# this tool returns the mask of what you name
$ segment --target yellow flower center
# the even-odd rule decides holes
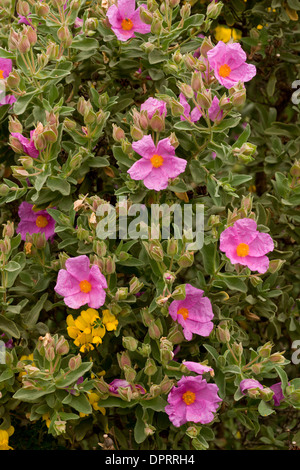
[[[48,225],[48,221],[46,217],[41,215],[40,215],[38,216],[37,217],[36,222],[36,226],[40,228],[44,228],[45,227]]]
[[[182,315],[185,321],[188,318],[189,314],[189,312],[187,308],[180,308],[177,312],[178,315]]]
[[[92,287],[90,282],[86,280],[81,280],[79,286],[80,284],[80,288],[81,292],[88,293],[91,291]]]
[[[244,243],[240,243],[237,247],[236,251],[238,256],[243,257],[247,256],[249,253],[249,247],[248,245]]]
[[[4,79],[4,76],[3,75],[4,71],[2,70],[0,70],[0,79]]]
[[[133,21],[132,23],[131,19],[125,18],[124,20],[123,18],[121,25],[123,30],[128,31],[132,30],[133,26]]]
[[[164,161],[163,157],[160,155],[155,154],[150,158],[151,164],[152,162],[153,167],[158,168],[162,166]]]
[[[194,393],[190,391],[186,391],[182,396],[183,401],[188,405],[190,405],[195,402],[196,397],[195,393]]]
[[[219,75],[224,78],[226,78],[230,75],[231,69],[229,65],[227,64],[223,64],[225,65],[221,65],[219,69]]]

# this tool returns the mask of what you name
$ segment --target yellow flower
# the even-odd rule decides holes
[[[9,437],[14,433],[14,429],[11,425],[7,430],[4,430],[0,429],[0,450],[13,450],[13,448],[8,445],[9,443]]]
[[[263,25],[259,24],[257,27],[258,31],[259,30],[263,29]]]
[[[222,41],[226,43],[231,39],[235,40],[237,41],[241,39],[242,35],[241,31],[239,31],[233,28],[227,28],[229,27],[218,25],[215,29],[215,37],[217,41]]]
[[[103,310],[102,315],[103,313],[103,320],[102,318],[103,323],[108,331],[116,330],[118,324],[118,320],[116,319],[115,315],[111,314],[112,313],[108,310]]]
[[[105,334],[105,328],[102,324],[98,312],[95,310],[90,308],[85,311],[82,311],[79,317],[74,320],[73,316],[69,315],[66,320],[67,324],[67,331],[70,337],[74,340],[74,344],[79,347],[81,352],[89,351],[94,349],[93,343],[97,345],[102,343],[102,339]]]
[[[46,413],[42,415],[42,418],[46,423],[47,428],[49,428],[51,422],[49,413]]]

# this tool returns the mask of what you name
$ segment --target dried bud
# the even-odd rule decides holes
[[[122,141],[125,137],[125,133],[124,133],[123,129],[122,129],[114,124],[113,125],[113,133],[112,133],[114,140],[118,142]]]

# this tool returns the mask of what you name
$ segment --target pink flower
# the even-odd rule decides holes
[[[191,113],[191,108],[186,98],[183,94],[184,93],[180,93],[179,98],[180,103],[184,108],[184,115],[181,115],[179,119],[184,120],[190,119],[192,122],[196,122],[201,118],[202,114],[201,110],[196,106],[194,108]]]
[[[213,68],[215,76],[219,83],[228,89],[240,82],[246,82],[252,79],[256,74],[256,67],[252,64],[247,64],[246,61],[247,57],[240,44],[237,43],[226,44],[220,40],[215,47],[207,52],[207,55],[210,66]]]
[[[245,379],[240,382],[240,389],[243,394],[245,394],[246,391],[250,389],[257,389],[257,388],[262,390],[263,389],[263,385],[258,382],[257,380],[253,379]]]
[[[125,380],[121,379],[114,379],[109,385],[109,389],[110,393],[112,393],[118,395],[118,391],[119,387],[126,388],[131,388],[129,389],[133,390],[133,388],[131,384]],[[141,385],[135,384],[135,388],[139,390],[141,394],[145,394],[147,392],[146,391]]]
[[[0,58],[0,80],[7,78],[12,70],[12,59]]]
[[[229,227],[223,231],[220,237],[220,250],[223,251],[233,264],[237,263],[247,267],[252,271],[257,271],[260,273],[265,273],[269,266],[269,260],[266,254],[274,249],[274,244],[270,235],[266,233],[260,233],[257,229],[257,224],[253,219],[245,218],[236,221],[232,227]]]
[[[67,259],[65,264],[66,268],[59,271],[56,285],[54,289],[60,295],[64,297],[64,301],[67,306],[74,309],[77,309],[86,304],[91,308],[97,309],[104,304],[106,296],[104,289],[107,288],[107,283],[105,278],[101,272],[98,266],[94,265],[90,268],[90,262],[88,256],[82,255],[77,257]]]
[[[2,98],[1,97],[0,95],[1,100],[0,101],[0,106],[7,105],[5,104],[10,104],[10,105],[16,102],[16,100],[15,96],[11,95],[7,95]]]
[[[55,235],[55,222],[53,218],[48,214],[47,210],[40,210],[36,211],[33,209],[33,205],[23,200],[19,207],[18,214],[20,218],[20,221],[17,229],[17,233],[21,233],[22,240],[26,241],[26,234],[28,233],[31,235],[35,233],[44,233],[47,240]]]
[[[143,180],[145,186],[149,189],[153,189],[157,191],[167,188],[169,179],[177,177],[180,174],[185,171],[187,161],[175,156],[175,150],[168,137],[158,142],[156,147],[151,136],[147,135],[140,140],[132,144],[132,147],[135,152],[142,156],[142,158],[133,164],[128,173],[133,180]]]
[[[140,17],[140,6],[135,10],[135,0],[118,0],[118,5],[113,4],[107,11],[107,16],[111,25],[113,31],[117,37],[121,41],[126,41],[131,38],[135,37],[135,32],[145,34],[151,32],[151,25],[148,25],[143,22]],[[148,6],[144,4],[142,5],[145,9]]]
[[[191,361],[183,361],[183,363],[187,368],[188,370],[196,373],[200,375],[204,374],[205,373],[210,372],[214,373],[213,369],[211,367],[198,363]]]
[[[222,120],[223,112],[223,110],[221,110],[219,104],[219,100],[217,96],[214,96],[212,103],[208,111],[209,118],[211,121],[215,121],[217,122]]]
[[[177,321],[183,328],[184,335],[187,340],[191,340],[193,333],[206,337],[210,334],[213,328],[212,318],[214,317],[210,300],[206,297],[203,297],[204,291],[196,288],[189,284],[186,284],[185,288],[186,296],[184,300],[174,300],[169,307],[169,313],[174,321]]]
[[[282,383],[280,382],[277,383],[269,387],[274,393],[273,397],[274,403],[275,406],[279,406],[281,401],[285,398],[283,394],[282,387]]]
[[[165,116],[167,113],[167,109],[166,104],[164,101],[156,99],[156,98],[149,97],[141,106],[141,111],[146,111],[149,119],[150,121],[157,110],[158,111],[160,116]]]
[[[23,24],[33,26],[33,24],[30,19],[29,16],[30,18],[31,13],[30,13],[26,16],[25,16],[18,14],[19,19],[18,23],[21,24]]]
[[[183,377],[178,381],[177,385],[172,388],[168,396],[167,400],[169,404],[164,408],[174,426],[179,427],[189,421],[204,424],[210,423],[214,418],[214,413],[222,401],[218,394],[218,388],[216,384],[209,384],[200,375],[196,377]]]
[[[24,152],[28,155],[33,158],[38,158],[39,156],[39,151],[35,146],[34,141],[33,139],[35,134],[35,130],[31,130],[33,131],[30,131],[30,139],[29,139],[25,137],[21,134],[12,132],[11,136],[17,139],[21,144]]]

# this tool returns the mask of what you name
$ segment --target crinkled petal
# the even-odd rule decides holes
[[[72,295],[76,294],[80,292],[80,288],[78,280],[73,277],[70,273],[63,269],[61,269],[60,271],[59,269],[56,285],[54,288],[55,292],[63,297]]]
[[[85,255],[80,255],[80,256],[72,258],[68,258],[65,263],[66,269],[69,273],[79,281],[86,280],[88,279],[90,271],[89,267],[90,263],[89,258]]]
[[[142,180],[146,178],[152,170],[153,166],[150,160],[145,158],[141,158],[141,159],[135,162],[127,172],[133,180]]]
[[[94,287],[89,293],[89,299],[88,304],[90,308],[94,308],[95,309],[99,308],[105,303],[106,293],[103,288],[96,286],[98,287]]]
[[[157,153],[155,145],[151,136],[147,135],[138,141],[133,143],[132,146],[133,150],[144,158],[149,159],[155,154]]]
[[[165,175],[163,171],[160,169],[163,167],[155,168],[153,167],[151,171],[146,177],[144,180],[144,184],[148,189],[152,189],[158,191],[165,189],[168,187],[168,179]]]
[[[74,309],[78,309],[89,302],[89,299],[90,295],[86,293],[79,291],[81,292],[64,297],[64,301],[66,305],[70,308]]]
[[[175,148],[172,146],[169,138],[166,138],[159,141],[155,151],[155,154],[157,154],[163,157],[163,158],[174,157],[175,157]]]

